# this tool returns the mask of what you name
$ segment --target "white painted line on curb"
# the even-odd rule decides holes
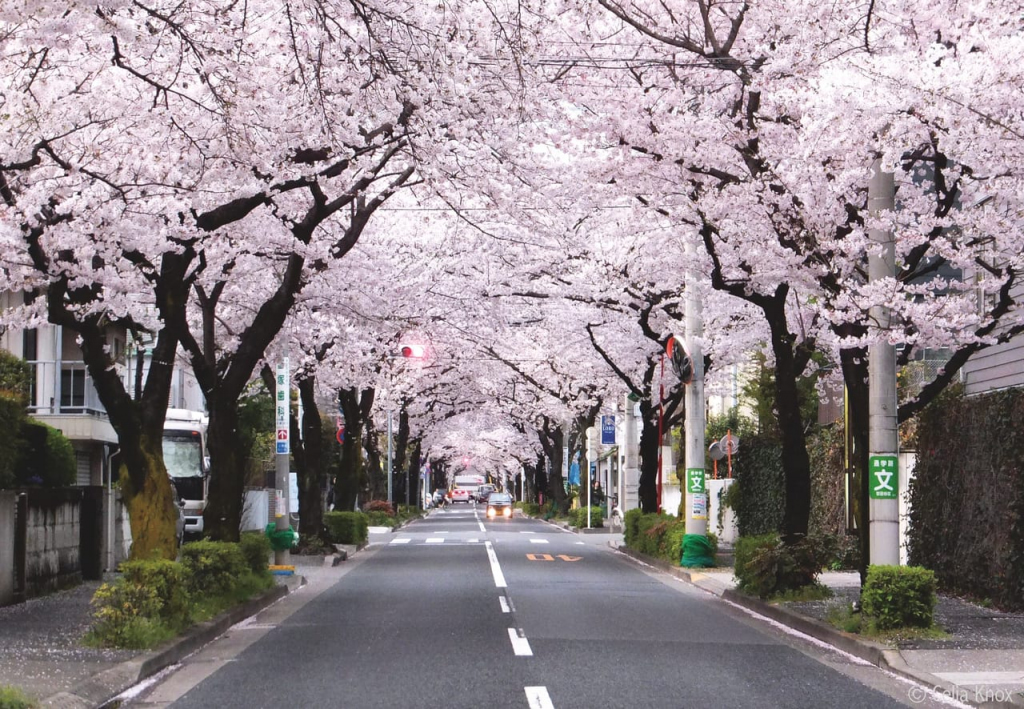
[[[392,544],[405,544],[411,542],[411,538],[395,538],[389,543]]]
[[[424,541],[429,544],[436,543],[442,543],[444,542],[444,538],[437,537],[435,538],[428,538]]]
[[[495,584],[497,588],[508,588],[499,564],[491,542],[487,541],[485,545]]]
[[[533,654],[528,641],[523,633],[522,629],[510,628],[508,630],[515,656],[532,656]]]
[[[539,544],[547,544],[549,543],[547,539],[533,538],[532,537],[529,541],[532,543]]]
[[[548,694],[546,687],[540,686],[524,687],[530,709],[555,709]]]
[[[509,604],[508,599],[504,596],[499,596],[499,600],[502,612],[506,614],[511,612],[511,608]]]

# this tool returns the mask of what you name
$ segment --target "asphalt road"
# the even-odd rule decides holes
[[[856,707],[939,706],[909,684],[854,659],[785,632],[677,579],[644,567],[609,549],[601,535],[577,536],[535,519],[486,522],[480,509],[460,506],[434,513],[380,540],[338,569],[312,572],[311,583],[158,678],[124,706],[139,707],[340,707],[358,709],[408,707],[582,709],[613,707]]]

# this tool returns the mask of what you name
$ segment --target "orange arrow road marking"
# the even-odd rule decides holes
[[[576,557],[565,555],[558,555],[558,558],[564,561],[573,562],[581,560],[584,557]]]
[[[526,556],[529,560],[534,561],[554,561],[554,557],[548,554],[527,554]]]

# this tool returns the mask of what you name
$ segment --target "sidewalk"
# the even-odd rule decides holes
[[[901,642],[894,646],[884,645],[835,628],[826,621],[830,608],[842,607],[859,597],[860,581],[858,572],[823,572],[818,580],[833,591],[833,597],[824,601],[769,603],[739,592],[735,588],[736,581],[731,569],[684,569],[637,553],[625,547],[620,538],[608,542],[611,547],[643,562],[662,569],[722,598],[883,668],[933,689],[938,694],[968,705],[983,707],[1024,707],[1024,614],[1005,613],[970,603],[958,598],[939,594],[934,620],[949,634],[948,638],[940,640],[927,639]]]
[[[85,582],[73,588],[17,604],[0,608],[0,686],[12,684],[38,700],[40,706],[72,709],[100,707],[139,682],[174,664],[228,630],[233,625],[255,614],[305,583],[304,576],[329,571],[331,567],[322,562],[314,566],[305,566],[313,561],[296,557],[295,562],[301,575],[277,578],[279,584],[264,594],[236,607],[216,618],[192,627],[179,637],[153,650],[144,651],[103,649],[86,647],[81,641],[91,622],[91,599],[101,581]]]

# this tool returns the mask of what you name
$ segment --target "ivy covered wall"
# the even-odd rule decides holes
[[[1024,390],[1015,389],[966,399],[959,390],[949,391],[922,413],[917,430],[918,461],[910,491],[911,508],[908,538],[910,563],[934,569],[941,589],[992,601],[998,607],[1014,610],[1024,609]]]

